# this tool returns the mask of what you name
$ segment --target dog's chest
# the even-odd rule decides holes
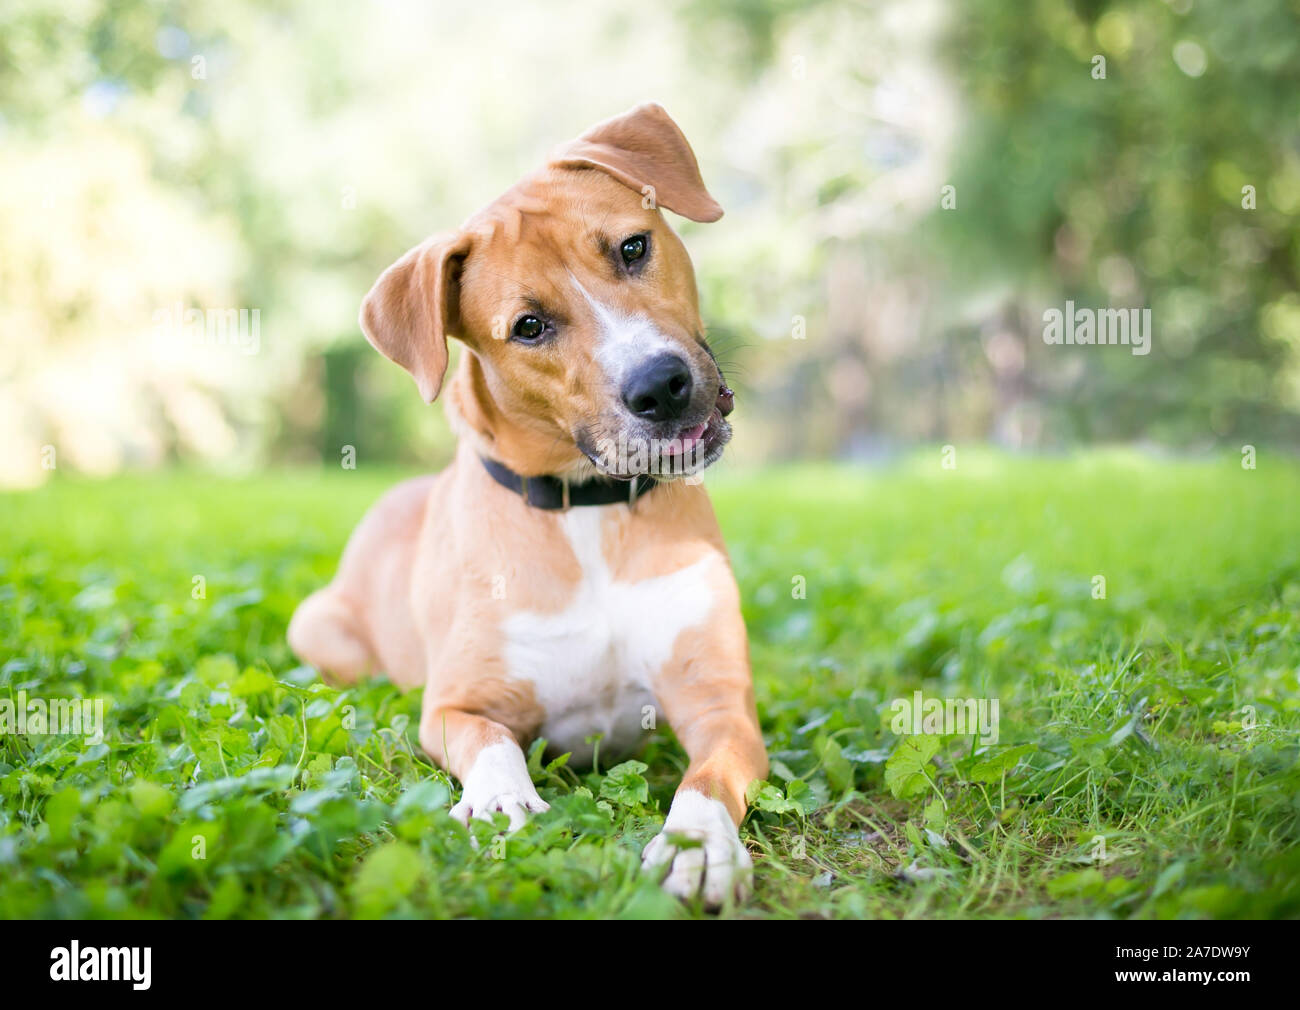
[[[679,634],[706,620],[713,600],[706,573],[712,561],[709,557],[674,572],[634,582],[615,580],[602,551],[601,527],[604,508],[588,507],[564,512],[560,522],[581,566],[581,580],[565,608],[555,613],[515,612],[504,623],[506,664],[511,678],[530,682],[546,717],[540,731],[552,750],[573,752],[575,761],[589,761],[594,747],[586,741],[599,733],[602,754],[627,752],[663,718],[652,693],[655,677],[672,656]]]

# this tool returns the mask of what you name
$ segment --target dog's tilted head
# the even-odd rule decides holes
[[[642,105],[589,131],[472,218],[457,232],[436,235],[410,251],[384,273],[363,302],[360,325],[375,348],[410,371],[427,402],[438,396],[447,362],[446,337],[456,336],[470,349],[449,391],[454,411],[488,452],[525,476],[545,473],[677,476],[697,472],[717,460],[730,436],[731,393],[703,336],[693,269],[685,248],[659,212],[661,207],[697,221],[715,221],[723,212],[705,189],[693,152],[678,128],[659,105]]]

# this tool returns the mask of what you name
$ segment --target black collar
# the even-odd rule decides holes
[[[596,477],[580,484],[572,484],[560,478],[550,475],[523,477],[498,461],[482,457],[483,464],[490,475],[505,488],[520,495],[531,506],[545,510],[556,510],[579,506],[595,506],[621,503],[633,506],[637,499],[657,486],[659,482],[648,475],[639,475],[635,479],[621,480],[605,477]]]

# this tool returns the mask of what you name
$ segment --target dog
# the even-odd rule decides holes
[[[294,653],[338,683],[383,671],[399,686],[424,686],[419,738],[423,749],[464,787],[450,813],[463,823],[504,812],[513,831],[532,813],[546,811],[526,769],[525,750],[538,737],[576,762],[591,761],[595,734],[603,754],[627,752],[663,717],[690,757],[660,833],[643,850],[643,865],[671,893],[717,905],[749,893],[753,863],[738,834],[750,783],[767,775],[737,585],[700,472],[717,459],[730,439],[733,395],[704,336],[692,263],[660,207],[701,223],[716,221],[723,211],[706,190],[691,145],[661,106],[646,103],[592,128],[461,226],[412,248],[383,273],[363,301],[359,323],[371,345],[411,373],[426,403],[439,396],[448,362],[447,337],[459,338],[465,349],[443,400],[459,443],[453,462],[442,472],[401,483],[377,501],[352,534],[333,581],[300,604],[287,631]]]

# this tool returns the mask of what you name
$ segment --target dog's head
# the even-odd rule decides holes
[[[374,347],[412,373],[426,402],[437,397],[448,362],[446,337],[455,336],[470,349],[450,390],[454,410],[487,451],[523,474],[600,472],[621,476],[650,472],[665,477],[697,472],[717,460],[730,436],[731,393],[704,338],[692,265],[685,248],[659,212],[663,207],[696,221],[715,221],[723,212],[706,190],[689,142],[660,106],[650,104],[598,125],[559,151],[543,169],[527,177],[452,233],[436,235],[408,252],[381,276],[362,305],[361,326]]]

